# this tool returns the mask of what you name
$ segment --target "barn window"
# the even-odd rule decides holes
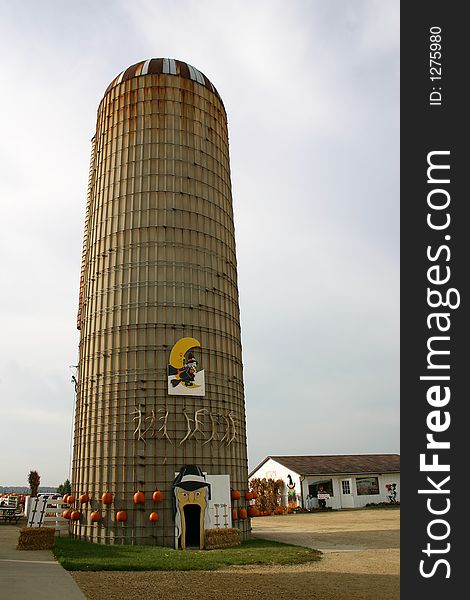
[[[379,494],[379,486],[377,477],[365,477],[361,478],[356,478],[356,483],[357,495],[375,495]]]

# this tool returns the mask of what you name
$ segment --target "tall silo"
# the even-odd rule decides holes
[[[90,502],[82,504],[82,517],[72,525],[75,536],[97,542],[178,545],[177,491],[195,486],[187,478],[209,481],[202,490],[210,490],[212,511],[218,510],[215,527],[239,526],[244,540],[250,535],[250,519],[231,520],[231,508],[246,508],[247,474],[246,431],[236,261],[226,113],[218,92],[204,74],[185,62],[160,58],[139,62],[124,71],[110,83],[98,108],[96,132],[93,138],[83,247],[78,324],[80,339],[71,495],[89,494]],[[241,491],[241,500],[230,500],[230,488]],[[112,493],[113,504],[101,503],[105,491]],[[126,512],[126,522],[116,522],[117,510]],[[163,501],[153,502],[153,491],[162,491]],[[145,503],[134,504],[134,495],[141,491]],[[90,512],[98,512],[102,520],[90,523]],[[150,512],[158,512],[159,522],[148,521]],[[200,471],[184,470],[185,465],[195,466]]]

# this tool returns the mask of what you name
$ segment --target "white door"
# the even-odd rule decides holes
[[[354,508],[354,499],[352,493],[352,479],[345,479],[340,481],[340,488],[341,508]]]

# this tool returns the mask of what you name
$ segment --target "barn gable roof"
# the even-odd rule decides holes
[[[278,456],[272,455],[268,456],[258,465],[249,473],[249,478],[270,458],[300,475],[358,474],[375,473],[391,473],[400,471],[400,454],[352,454],[350,455],[325,455],[303,456]]]

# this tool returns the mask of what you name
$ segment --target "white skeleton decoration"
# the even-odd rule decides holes
[[[190,419],[185,409],[183,409],[183,413],[185,417],[187,425],[187,431],[185,437],[181,440],[179,445],[182,445],[185,441],[189,439],[192,430],[191,426],[191,422],[194,422],[194,419]]]
[[[226,429],[224,435],[220,441],[223,442],[225,441],[226,445],[228,446],[235,440],[237,432],[236,431],[236,427],[233,415],[230,411],[227,415],[221,415],[226,423]]]
[[[164,415],[160,417],[159,416],[159,420],[163,420],[162,426],[158,429],[159,433],[161,430],[162,434],[162,439],[164,438],[168,440],[171,445],[173,443],[168,435],[167,430],[168,411],[166,411]],[[164,409],[159,409],[158,413],[159,412],[163,412]],[[153,437],[156,437],[156,433],[155,436]]]
[[[205,409],[200,409],[194,412],[194,425],[195,423],[194,429],[188,439],[193,438],[191,437],[196,437],[196,432],[202,433],[201,434],[204,439],[205,435],[201,429],[201,427],[204,424],[202,418],[200,418],[200,415],[204,415],[202,414],[209,412]]]
[[[157,424],[155,412],[156,411],[152,410],[150,415],[144,419],[146,420],[144,421],[150,421],[149,425],[148,426],[144,431],[142,435],[144,436],[151,428],[152,430],[152,437],[156,437],[156,424]]]
[[[214,415],[213,413],[208,413],[211,423],[211,434],[209,438],[203,443],[203,446],[212,441],[219,441],[220,439],[218,432],[218,415]]]
[[[135,438],[146,443],[144,436],[145,432],[142,431],[142,426],[143,412],[140,404],[131,414],[135,415],[132,420],[136,423],[136,428],[134,431],[134,438]]]
[[[184,436],[179,442],[179,446],[192,439],[199,441],[205,440],[202,445],[216,442],[230,446],[237,438],[237,428],[235,416],[230,410],[227,414],[219,413],[214,413],[210,412],[205,408],[195,410],[192,417],[184,407],[182,412],[186,422],[186,431]],[[168,433],[168,423],[169,411],[164,409],[152,410],[150,416],[145,416],[145,407],[139,404],[131,414],[135,425],[134,438],[145,443],[146,443],[145,435],[151,430],[151,437],[156,438],[160,434],[160,439],[166,439],[170,444],[174,444]],[[210,426],[210,434],[208,438],[204,430],[204,415],[209,416]],[[159,420],[163,423],[157,428]],[[162,415],[157,417],[157,413],[162,413]]]

